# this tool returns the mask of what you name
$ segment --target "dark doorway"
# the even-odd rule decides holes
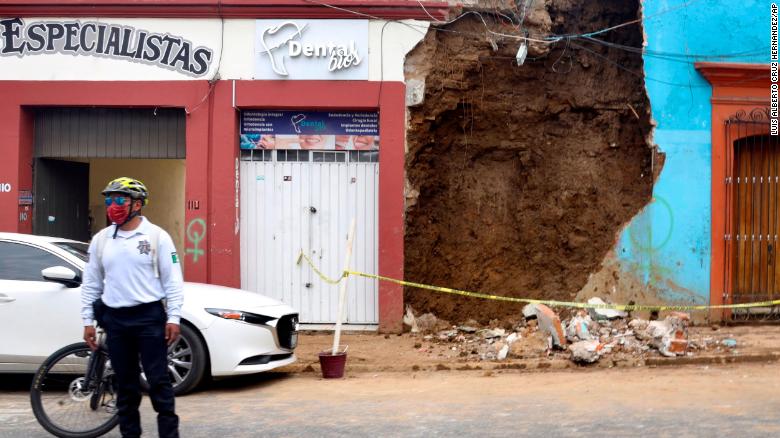
[[[33,234],[59,237],[88,242],[90,238],[89,199],[89,164],[85,163],[52,159],[39,158],[35,160],[34,173],[34,209]]]

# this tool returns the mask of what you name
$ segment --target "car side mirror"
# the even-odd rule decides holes
[[[60,283],[69,288],[74,288],[81,285],[81,279],[77,273],[68,267],[60,266],[54,266],[42,270],[41,274],[44,280],[54,282]]]

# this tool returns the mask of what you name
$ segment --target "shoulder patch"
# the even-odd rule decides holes
[[[172,252],[171,255],[172,263],[179,263],[179,259],[177,254],[176,252]]]

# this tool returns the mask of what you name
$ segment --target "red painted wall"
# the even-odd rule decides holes
[[[283,109],[287,108],[372,110],[377,108],[380,113],[380,132],[382,144],[379,179],[379,274],[396,278],[403,278],[404,194],[405,102],[405,84],[397,82],[310,81],[236,81],[236,107],[241,108],[262,108]],[[403,292],[400,286],[380,281],[379,288],[379,311],[380,331],[397,332],[402,329]],[[235,172],[229,163],[224,163],[219,172]],[[231,135],[236,136],[237,128],[235,119]]]
[[[0,81],[0,155],[0,182],[13,185],[10,193],[0,193],[0,231],[31,232],[31,225],[19,223],[18,190],[32,190],[32,108],[49,106],[154,107],[178,107],[186,110],[186,213],[185,246],[182,250],[187,280],[238,287],[240,283],[240,241],[236,197],[238,146],[238,112],[240,108],[303,108],[312,109],[379,110],[382,141],[382,159],[380,163],[379,234],[379,275],[403,278],[404,197],[403,193],[405,122],[404,84],[399,82],[294,81],[219,81],[212,84],[202,81],[110,82]],[[397,285],[379,283],[379,315],[381,331],[400,331],[403,302],[402,289]]]

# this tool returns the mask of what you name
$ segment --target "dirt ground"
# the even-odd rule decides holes
[[[631,367],[637,367],[654,364],[718,363],[733,360],[757,361],[767,357],[777,360],[780,349],[780,325],[759,325],[755,326],[716,326],[715,330],[709,326],[689,327],[689,340],[701,345],[709,344],[708,349],[691,351],[690,355],[664,359],[657,351],[652,350],[640,355],[608,355],[595,364],[586,366],[577,365],[570,361],[568,351],[555,351],[548,357],[545,346],[527,340],[522,346],[522,353],[513,355],[503,361],[493,360],[481,360],[475,355],[460,356],[453,343],[434,339],[425,340],[424,335],[407,333],[396,335],[349,333],[342,335],[342,344],[349,346],[346,372],[378,372],[387,371],[409,373],[420,371],[473,370],[495,371],[500,370],[532,370]],[[307,332],[302,334],[296,352],[299,362],[281,370],[298,373],[320,373],[318,353],[330,349],[333,341],[333,333]],[[721,346],[724,339],[734,339],[737,343],[735,349]]]
[[[489,35],[478,17],[467,16],[439,31],[430,31],[424,41],[406,58],[407,79],[425,80],[425,100],[421,105],[410,108],[406,168],[408,178],[405,247],[405,277],[411,281],[504,295],[570,300],[585,285],[589,274],[597,270],[620,230],[650,200],[652,184],[662,162],[662,156],[654,156],[646,140],[650,132],[649,106],[643,85],[641,56],[588,43],[557,43],[532,47],[524,66],[515,65],[518,42]],[[620,0],[588,1],[556,0],[537,3],[526,24],[532,34],[571,34],[611,26],[638,18],[638,2]],[[404,298],[418,313],[431,312],[455,324],[473,318],[484,324],[518,310],[499,302],[488,303],[406,289]],[[642,30],[638,24],[619,28],[603,37],[609,41],[634,46],[642,46]],[[500,31],[508,25],[486,17],[491,28]]]

